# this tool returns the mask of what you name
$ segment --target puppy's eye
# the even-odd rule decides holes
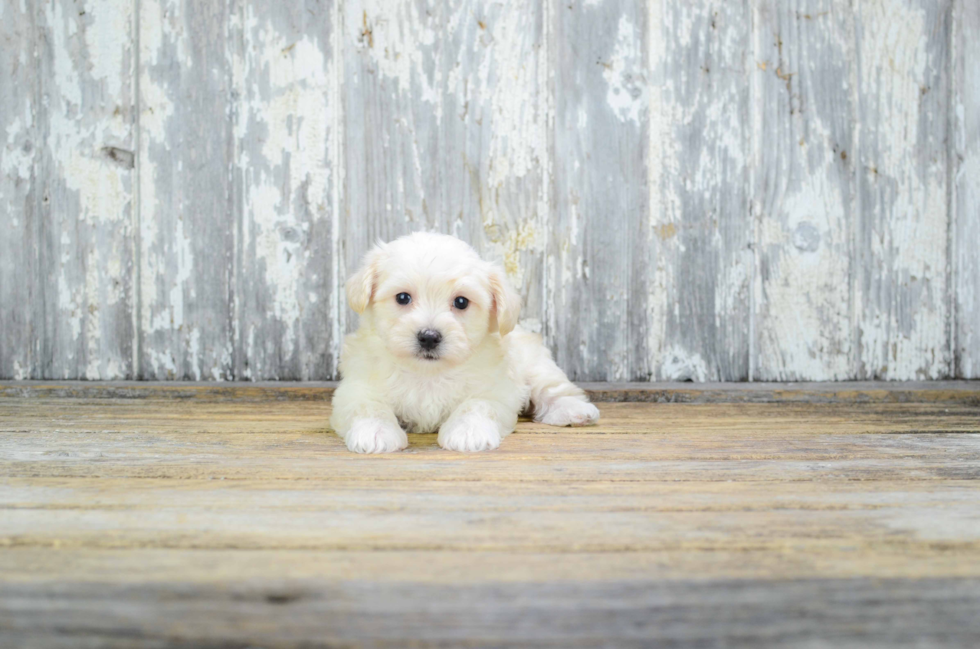
[[[470,301],[464,297],[460,296],[455,298],[453,305],[456,309],[462,310],[466,309]]]
[[[413,300],[410,294],[403,292],[395,295],[396,302],[400,305],[408,305]]]

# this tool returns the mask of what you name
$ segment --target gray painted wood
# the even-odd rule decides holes
[[[554,218],[549,246],[549,336],[556,344],[556,360],[572,378],[616,381],[650,378],[644,301],[633,298],[647,293],[647,274],[648,150],[647,135],[649,108],[647,69],[646,13],[641,3],[625,0],[602,3],[558,3],[555,9],[553,56],[556,63],[554,97]]]
[[[37,217],[38,267],[35,328],[38,338],[37,374],[53,378],[107,379],[133,376],[133,251],[134,169],[134,6],[132,0],[115,0],[97,3],[63,0],[36,4],[39,97],[37,120],[36,181],[39,198]]]
[[[333,3],[310,0],[283,4],[250,1],[242,2],[243,51],[236,65],[236,120],[237,156],[234,160],[237,188],[241,193],[241,232],[236,243],[236,335],[235,377],[298,380],[323,379],[333,377],[336,361],[334,330],[330,325],[336,315],[333,241],[338,219],[334,197],[340,182],[336,155],[339,104],[334,82],[340,64],[333,52],[335,9]]]
[[[505,266],[525,296],[524,325],[542,332],[562,365],[579,380],[810,380],[980,377],[980,188],[980,83],[976,79],[977,8],[965,0],[669,2],[513,2],[360,0],[346,3],[158,0],[82,3],[15,1],[4,3],[0,60],[6,84],[0,103],[0,230],[0,378],[334,379],[342,335],[356,324],[340,288],[372,242],[422,228],[456,233]]]
[[[548,59],[545,48],[548,31],[546,3],[505,2],[491,3],[472,0],[455,4],[448,18],[441,59],[445,87],[443,95],[444,131],[440,156],[443,211],[455,219],[447,231],[463,236],[469,223],[470,239],[485,257],[501,263],[524,298],[520,322],[529,330],[543,331],[547,307],[544,284],[545,252],[549,235],[548,166],[549,162]]]
[[[139,275],[140,377],[148,379],[233,379],[234,259],[238,197],[233,194],[233,162],[235,155],[232,57],[236,46],[232,39],[233,4],[207,0],[140,0],[140,108]]]
[[[884,2],[870,1],[857,2],[858,84],[858,209],[856,221],[856,322],[859,352],[858,378],[917,379],[937,378],[950,375],[948,288],[948,186],[946,146],[949,90],[948,68],[950,3],[922,0]]]
[[[752,242],[753,229],[749,201],[750,126],[748,68],[751,56],[752,21],[748,2],[664,3],[663,22],[650,38],[663,60],[663,75],[658,112],[652,116],[651,129],[659,129],[655,136],[658,149],[653,174],[657,196],[650,213],[656,277],[648,291],[651,296],[650,326],[655,329],[653,357],[660,380],[747,380],[750,373]]]
[[[804,0],[789,2],[763,0],[757,6],[755,60],[750,64],[759,112],[752,115],[755,123],[755,224],[759,263],[756,300],[756,380],[797,380],[804,377],[835,381],[854,377],[856,359],[853,345],[851,276],[855,249],[852,239],[856,197],[855,174],[855,143],[857,64],[854,19],[849,2],[834,0]]]
[[[412,1],[403,3],[349,3],[344,7],[345,123],[345,210],[342,233],[347,270],[353,272],[365,252],[378,240],[388,240],[417,229],[444,229],[452,217],[441,213],[437,180],[439,165],[437,109],[441,107],[439,51],[445,7],[445,3]]]
[[[957,0],[954,4],[954,27],[952,45],[953,90],[951,111],[953,130],[951,134],[951,165],[953,236],[952,262],[955,280],[951,288],[955,313],[954,335],[957,377],[980,379],[980,4],[966,0]]]
[[[0,174],[0,376],[22,379],[40,375],[35,368],[32,330],[35,300],[35,230],[36,224],[35,151],[37,147],[35,123],[37,111],[35,94],[36,84],[35,40],[33,6],[5,2],[0,5],[0,73],[4,86],[0,96]]]

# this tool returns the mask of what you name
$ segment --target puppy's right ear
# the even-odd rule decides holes
[[[385,252],[383,244],[379,244],[369,252],[365,256],[359,269],[347,280],[346,289],[349,305],[358,314],[362,313],[372,301],[377,286],[379,266]]]

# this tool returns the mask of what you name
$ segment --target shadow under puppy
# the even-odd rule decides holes
[[[359,270],[346,283],[350,307],[361,316],[359,330],[345,339],[340,366],[342,381],[334,395],[331,425],[351,451],[363,453],[393,452],[408,447],[407,433],[438,433],[438,444],[445,449],[471,452],[498,448],[502,438],[513,432],[520,412],[531,406],[535,421],[555,426],[588,425],[598,421],[599,411],[556,365],[538,335],[516,328],[521,298],[509,284],[502,268],[482,260],[468,244],[448,235],[419,232],[376,247],[367,254]]]

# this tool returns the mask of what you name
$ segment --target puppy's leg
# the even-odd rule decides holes
[[[599,410],[589,401],[584,391],[572,383],[554,361],[538,335],[516,330],[504,338],[509,360],[512,366],[530,389],[530,400],[535,421],[554,426],[583,426],[595,424],[600,416]]]
[[[345,442],[349,450],[358,453],[382,453],[403,450],[408,446],[407,435],[400,425],[392,409],[374,394],[368,385],[355,382],[344,381],[333,396],[333,411],[330,422],[334,430]]]
[[[517,414],[514,408],[493,400],[481,399],[471,399],[460,404],[440,427],[438,434],[438,443],[444,449],[462,452],[473,452],[496,449],[500,444],[502,438],[514,431],[517,420]]]

